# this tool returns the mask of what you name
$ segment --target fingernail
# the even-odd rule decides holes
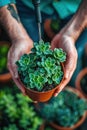
[[[13,76],[16,78],[18,78],[18,75]]]
[[[54,93],[56,94],[53,96],[57,97],[58,93]]]
[[[65,76],[66,80],[69,76],[69,73],[66,73]]]
[[[39,103],[36,101],[34,101],[34,103]]]
[[[15,78],[18,78],[18,74],[16,72],[14,75]]]

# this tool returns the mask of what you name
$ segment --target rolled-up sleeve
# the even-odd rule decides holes
[[[11,3],[15,3],[15,0],[0,0],[0,7],[2,7],[6,5]]]

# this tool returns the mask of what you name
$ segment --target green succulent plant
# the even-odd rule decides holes
[[[2,74],[6,72],[7,72],[7,55],[9,48],[7,45],[2,45],[0,48],[0,74]]]
[[[20,93],[19,92],[14,94],[10,92],[10,89],[9,91],[5,90],[0,90],[0,126],[1,130],[23,130],[21,129],[26,130],[38,130],[38,128],[42,122],[42,121],[41,117],[37,114],[34,108],[32,100],[29,98],[24,96]],[[12,89],[13,91],[13,88]]]
[[[56,85],[60,84],[61,81],[63,77],[63,70],[61,64],[62,63],[65,61],[66,61],[66,53],[60,48],[56,48],[53,50],[51,50],[51,48],[50,43],[46,42],[45,44],[44,41],[41,41],[38,43],[35,42],[30,54],[24,54],[16,63],[16,64],[18,68],[18,72],[20,76],[21,80],[25,85],[27,87],[34,90],[39,91],[46,91],[53,88],[57,86]],[[53,87],[52,86],[53,84]]]
[[[0,49],[0,54],[6,56],[8,52],[9,46],[7,45],[2,45]]]
[[[53,97],[52,99],[47,102],[49,103],[39,103],[39,112],[42,117],[49,121],[54,122],[59,125],[65,127],[71,127],[78,122],[84,113],[85,112],[87,111],[87,101],[84,99],[80,98],[74,93],[68,90],[65,90],[61,92],[57,97]]]
[[[8,127],[4,127],[3,130],[18,130],[17,126],[14,124],[9,125]]]

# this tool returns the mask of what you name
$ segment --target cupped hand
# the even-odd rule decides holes
[[[19,61],[20,56],[21,56],[26,53],[29,53],[30,52],[32,47],[33,47],[33,41],[31,39],[25,40],[27,39],[23,40],[22,39],[20,40],[15,41],[17,42],[12,43],[12,45],[8,53],[8,64],[7,65],[10,72],[12,76],[12,78],[14,81],[16,85],[17,85],[24,95],[25,95],[25,89],[23,88],[21,83],[19,79],[17,68],[16,64],[15,64],[18,59]]]
[[[52,49],[57,48],[61,48],[65,51],[67,55],[66,62],[64,64],[64,71],[65,69],[64,74],[64,79],[60,87],[60,88],[55,91],[54,96],[57,96],[67,84],[70,80],[75,70],[77,63],[77,53],[74,43],[75,42],[73,38],[65,34],[60,34],[62,33],[58,34],[53,38],[53,39],[51,43],[51,47]]]

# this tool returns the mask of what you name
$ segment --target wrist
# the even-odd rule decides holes
[[[16,50],[16,48],[19,52],[21,49],[21,53],[25,51],[26,54],[28,52],[29,53],[33,47],[33,41],[30,39],[17,39],[12,41],[12,46],[13,50]]]
[[[64,32],[67,36],[72,37],[74,41],[76,41],[82,32],[86,27],[85,17],[81,17],[80,15],[76,14],[70,21],[66,26]]]
[[[86,7],[87,3],[87,0],[83,0],[81,4],[81,5],[76,13],[65,27],[62,32],[69,36],[73,38],[74,41],[76,41],[80,35],[83,30],[87,27],[87,5]]]
[[[16,38],[18,39],[13,39],[12,42],[12,44],[24,44],[25,46],[28,45],[33,46],[33,42],[31,38],[27,37],[29,38],[18,38],[20,39]]]

